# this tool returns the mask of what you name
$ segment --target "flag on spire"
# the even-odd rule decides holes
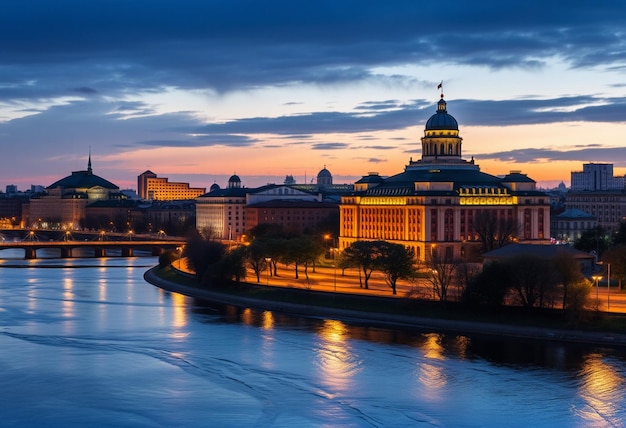
[[[442,80],[440,84],[438,84],[437,89],[441,89],[443,84],[443,82]]]

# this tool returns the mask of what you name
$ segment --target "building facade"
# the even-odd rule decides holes
[[[97,201],[125,198],[119,191],[119,187],[109,181],[98,176],[93,173],[90,155],[89,157],[87,170],[71,172],[71,175],[57,181],[46,188],[46,193],[40,196],[31,198],[28,204],[28,209],[24,211],[28,216],[25,220],[25,227],[75,229],[82,228],[86,213],[86,206]]]
[[[337,215],[337,203],[323,201],[323,193],[308,191],[296,185],[281,185],[271,184],[255,188],[245,188],[241,186],[241,179],[235,174],[229,179],[227,188],[221,189],[216,183],[211,187],[211,191],[196,199],[196,227],[201,234],[224,240],[240,240],[252,228],[262,223],[269,223],[280,224],[287,230],[302,233],[312,229],[330,215]]]
[[[621,222],[626,218],[626,192],[622,191],[585,191],[577,192],[571,191],[566,194],[565,206],[567,210],[576,209],[588,213],[595,218],[597,225],[609,232],[614,232],[618,230]]]
[[[548,195],[537,190],[535,181],[518,171],[513,171],[504,177],[498,177],[481,172],[479,166],[462,158],[462,141],[456,119],[447,112],[447,104],[442,95],[435,114],[428,119],[422,139],[422,158],[416,161],[411,160],[403,172],[385,179],[373,172],[356,182],[354,193],[341,197],[339,246],[341,250],[357,240],[384,240],[401,244],[414,250],[418,259],[423,261],[430,254],[441,251],[446,258],[465,258],[470,246],[477,246],[479,237],[472,220],[483,211],[489,211],[495,219],[515,222],[519,231],[515,239],[524,243],[549,243],[550,231],[550,208]]]
[[[581,191],[603,191],[624,190],[624,176],[614,176],[613,164],[596,163],[583,164],[583,171],[571,172],[571,190],[576,192]]]
[[[593,229],[597,226],[596,217],[584,211],[577,209],[568,209],[561,213],[551,217],[551,235],[558,243],[567,244],[573,244],[585,231]]]
[[[169,178],[159,177],[152,171],[148,170],[138,176],[138,195],[141,199],[150,200],[166,201],[183,200],[192,200],[206,193],[206,188],[194,188],[190,187],[189,183],[179,182],[169,182]]]

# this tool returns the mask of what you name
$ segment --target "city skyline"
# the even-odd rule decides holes
[[[617,1],[573,2],[567,6],[531,1],[515,6],[489,1],[472,3],[457,1],[419,4],[413,1],[371,2],[299,2],[296,10],[292,3],[277,1],[266,4],[243,0],[225,3],[186,1],[85,2],[68,0],[51,3],[44,0],[6,5],[0,18],[0,144],[4,168],[0,169],[0,186],[15,184],[22,190],[33,184],[47,186],[72,171],[85,169],[91,149],[94,172],[124,188],[135,188],[138,174],[146,170],[199,187],[225,184],[228,176],[237,173],[247,188],[281,181],[290,174],[300,183],[312,180],[325,165],[332,173],[335,183],[351,183],[373,170],[383,175],[397,174],[411,158],[418,159],[425,121],[435,112],[441,82],[450,113],[458,120],[465,158],[474,157],[482,170],[498,176],[518,169],[545,187],[554,187],[588,162],[614,163],[616,175],[626,173],[625,125],[626,109],[626,81],[621,74],[626,64],[623,30],[626,26],[626,6]]]

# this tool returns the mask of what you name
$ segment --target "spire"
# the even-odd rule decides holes
[[[91,155],[91,149],[89,146],[89,154],[88,161],[87,172],[91,174],[92,172]]]

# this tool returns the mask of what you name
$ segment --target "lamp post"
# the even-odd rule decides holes
[[[609,311],[610,307],[610,263],[607,263],[607,311]]]
[[[610,308],[610,290],[611,272],[611,268],[610,263],[601,261],[596,264],[598,264],[607,265],[607,312]],[[602,278],[601,276],[600,279]]]
[[[331,248],[331,253],[333,256],[333,268],[334,286],[334,292],[338,291],[337,290],[337,264],[336,253],[338,250],[338,248]]]
[[[339,250],[337,240],[335,237],[330,234],[324,234],[324,240],[330,240],[331,242],[330,254],[333,261],[333,269],[334,287],[334,291],[337,292],[337,279],[336,275],[337,267],[337,253]]]
[[[270,264],[272,259],[270,257],[266,257],[265,260],[265,261],[267,265],[267,284],[269,287],[269,280],[271,268],[271,264]]]
[[[598,290],[599,285],[599,281],[603,278],[602,277],[601,275],[593,275],[592,278],[594,280],[596,289],[596,301],[600,300],[599,299]]]
[[[182,251],[182,247],[177,247],[178,255],[178,268],[180,271],[181,265]]]

